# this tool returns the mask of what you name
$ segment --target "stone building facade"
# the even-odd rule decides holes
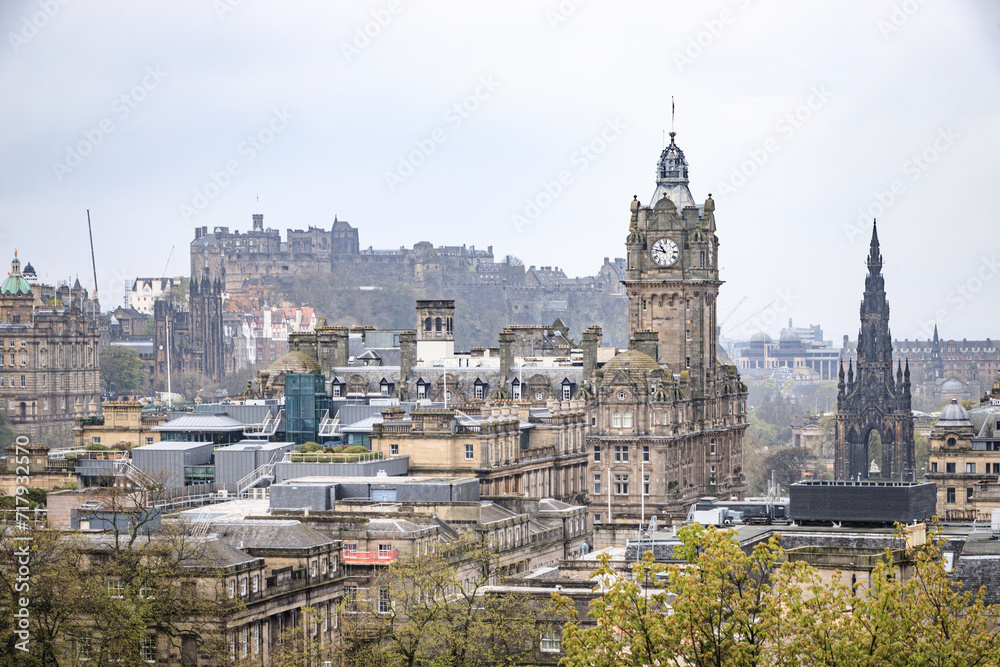
[[[741,498],[744,491],[742,468],[742,440],[745,429],[747,392],[734,366],[720,363],[716,347],[716,301],[720,285],[714,201],[709,197],[701,208],[695,204],[688,187],[688,163],[671,132],[671,141],[659,157],[653,205],[643,207],[636,197],[632,203],[624,285],[628,298],[630,348],[581,379],[592,394],[587,448],[590,458],[587,488],[592,500],[591,511],[595,523],[637,523],[644,513],[683,517],[693,500],[706,495]]]
[[[154,389],[167,390],[167,371],[168,357],[172,373],[185,372],[196,372],[204,375],[214,382],[220,382],[227,372],[235,371],[234,339],[224,335],[223,319],[224,277],[205,269],[199,276],[191,278],[187,304],[177,305],[167,299],[154,302],[153,371],[151,379]]]
[[[9,414],[16,431],[26,433],[32,440],[51,445],[71,445],[70,435],[75,415],[100,402],[101,389],[98,369],[99,305],[77,281],[72,287],[65,285],[56,287],[29,283],[21,274],[19,261],[15,254],[9,276],[0,287],[0,406]]]
[[[928,480],[936,482],[938,489],[938,513],[944,520],[990,520],[992,510],[1000,509],[1000,388],[1000,379],[996,379],[991,390],[981,401],[978,407],[967,411],[955,399],[942,411],[930,434],[930,446]]]
[[[896,370],[893,374],[892,340],[889,329],[889,309],[881,271],[883,263],[876,228],[873,224],[864,294],[861,305],[861,326],[857,349],[857,368],[849,361],[846,376],[842,364],[839,373],[835,444],[835,475],[837,479],[863,479],[871,477],[899,481],[911,481],[915,472],[914,422],[911,409],[910,372],[908,361],[905,367],[897,361]]]

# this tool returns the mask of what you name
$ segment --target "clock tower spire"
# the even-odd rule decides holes
[[[672,132],[670,144],[663,150],[657,163],[654,199],[649,206],[643,206],[635,199],[631,204],[630,230],[626,243],[628,261],[625,284],[629,300],[629,327],[630,337],[641,331],[655,331],[658,335],[658,361],[676,373],[686,373],[693,388],[706,392],[718,376],[717,361],[716,300],[721,283],[718,272],[718,242],[714,215],[715,203],[710,194],[702,206],[696,206],[688,186],[688,163]]]

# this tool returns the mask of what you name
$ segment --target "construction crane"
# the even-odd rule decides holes
[[[748,296],[743,296],[736,305],[722,320],[717,326],[717,327],[720,332],[724,325],[732,316],[741,305],[747,300]]]
[[[162,272],[161,273],[161,277],[167,277],[167,269],[175,247],[176,246],[172,245],[170,250]]]
[[[760,313],[766,310],[776,303],[778,299],[775,299],[763,307],[753,313],[736,324],[728,330],[722,334],[723,336],[727,335]]]

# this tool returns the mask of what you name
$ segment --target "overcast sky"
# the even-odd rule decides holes
[[[737,338],[762,328],[774,334],[792,316],[796,325],[821,324],[828,339],[857,334],[871,217],[878,215],[894,338],[927,338],[936,319],[945,338],[1000,338],[1000,280],[1000,4],[987,0],[768,2],[471,1],[269,2],[262,0],[4,0],[0,5],[0,253],[5,263],[15,248],[50,282],[78,276],[92,286],[85,211],[91,209],[101,300],[106,307],[120,303],[131,277],[189,273],[189,246],[195,226],[248,228],[255,212],[275,229],[331,227],[335,214],[359,228],[362,247],[395,248],[420,241],[493,247],[498,258],[513,253],[527,264],[561,266],[569,276],[593,274],[606,256],[623,256],[632,194],[647,204],[674,96],[677,142],[688,156],[694,200],[715,197],[723,280],[719,320],[740,304],[722,329]]]

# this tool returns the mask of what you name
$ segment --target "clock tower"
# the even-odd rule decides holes
[[[714,202],[710,194],[702,206],[696,205],[688,186],[688,165],[683,152],[675,143],[675,132],[670,132],[670,144],[662,151],[656,170],[656,186],[650,206],[642,206],[636,196],[631,205],[630,232],[626,240],[627,264],[625,285],[629,300],[629,337],[641,331],[652,331],[658,334],[658,362],[677,374],[686,372],[691,388],[698,392],[707,392],[717,377],[717,361],[716,300],[721,283],[718,272],[718,240],[715,234]]]

